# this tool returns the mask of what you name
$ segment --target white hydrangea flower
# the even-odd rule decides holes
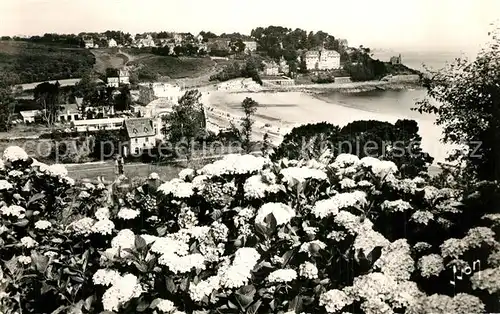
[[[3,157],[3,161],[11,162],[22,161],[27,161],[29,157],[28,155],[21,147],[17,146],[10,146],[4,150]]]
[[[221,286],[229,289],[242,287],[242,286],[246,285],[251,277],[251,272],[257,263],[260,258],[260,254],[253,248],[239,248],[235,253],[235,257],[231,266],[224,270],[220,275],[220,280]]]
[[[265,219],[271,212],[276,220],[278,226],[288,223],[295,215],[295,211],[289,206],[285,204],[281,203],[266,203],[259,209],[255,218],[255,222],[261,224],[265,225]]]
[[[297,274],[295,270],[291,269],[281,269],[274,271],[268,275],[267,279],[269,282],[276,283],[286,283],[294,280],[297,278]]]
[[[117,216],[117,217],[122,219],[125,220],[131,220],[136,218],[140,215],[140,211],[131,209],[129,208],[121,208],[118,213]]]
[[[493,214],[488,214],[483,216],[482,219],[489,220],[494,223],[492,224],[495,225],[500,225],[500,213],[497,213]]]
[[[412,209],[412,206],[407,202],[403,200],[399,199],[400,200],[392,201],[385,201],[381,204],[381,208],[388,211],[393,212],[404,212]]]
[[[304,252],[309,254],[307,255],[311,255],[313,253],[326,248],[326,244],[323,242],[319,240],[316,240],[312,241],[301,244],[299,251],[300,252]]]
[[[86,199],[90,197],[90,194],[86,191],[81,191],[79,195],[78,196],[79,199]]]
[[[342,153],[337,156],[332,166],[336,168],[346,168],[352,166],[357,166],[360,162],[359,158],[355,155]]]
[[[13,170],[11,171],[7,174],[11,177],[18,178],[22,176],[23,174],[23,172],[18,170]]]
[[[204,166],[199,172],[210,177],[216,176],[220,176],[226,174],[251,174],[261,170],[269,161],[267,158],[262,157],[258,157],[251,155],[246,155],[230,154],[225,156],[222,160],[215,161],[214,163]]]
[[[0,191],[10,190],[13,189],[13,185],[6,180],[0,180]]]
[[[344,193],[340,193],[335,195],[329,199],[316,202],[311,212],[318,218],[324,218],[330,215],[335,215],[339,213],[339,210],[350,207],[357,206],[363,206],[367,204],[366,193],[361,191],[353,191],[355,192]]]
[[[365,157],[360,160],[360,164],[364,167],[370,168],[375,175],[379,178],[382,179],[388,176],[397,172],[398,170],[397,166],[392,162],[390,161],[379,160],[379,159],[371,157]]]
[[[434,294],[430,296],[422,296],[407,309],[407,314],[435,313],[438,314],[461,313],[484,313],[485,307],[480,299],[474,296],[463,293],[459,293],[453,297],[445,295]]]
[[[173,179],[167,182],[166,182],[159,186],[158,191],[162,192],[165,195],[171,195],[177,198],[188,198],[192,196],[194,194],[193,189],[193,184],[191,183],[185,182],[179,179]]]
[[[99,233],[103,235],[108,235],[112,234],[113,230],[115,227],[114,223],[111,220],[105,219],[97,221],[94,225],[93,225],[91,230],[92,230],[93,233]]]
[[[102,299],[104,310],[109,311],[119,311],[120,306],[134,298],[138,297],[142,294],[143,290],[136,276],[128,274],[115,281],[115,282],[103,295]]]
[[[341,187],[341,189],[348,189],[355,188],[357,184],[356,183],[355,181],[349,178],[344,178],[339,182]]]
[[[327,180],[328,178],[325,172],[321,170],[302,167],[288,167],[290,168],[285,168],[280,171],[280,173],[283,177],[283,181],[289,184],[293,184],[297,182],[302,183],[309,179],[323,180]]]
[[[384,301],[394,299],[398,292],[398,284],[394,278],[378,272],[375,272],[360,276],[354,278],[353,286],[344,288],[344,291],[350,296],[354,298],[368,300],[379,299]]]
[[[24,255],[17,257],[17,261],[21,264],[26,265],[31,264],[32,260],[30,256],[22,256]]]
[[[411,252],[410,245],[408,244],[406,239],[399,239],[382,248],[382,253],[379,259],[375,262],[374,266],[381,269],[382,273],[388,276],[390,276],[398,280],[409,280],[415,268],[414,261],[411,256]]]
[[[376,247],[380,247],[384,248],[390,245],[390,241],[386,239],[383,235],[377,232],[372,229],[367,229],[363,232],[359,232],[354,241],[353,245],[356,252],[362,252],[367,257]],[[358,254],[355,254],[356,260],[360,259],[359,258]]]
[[[373,185],[372,183],[366,180],[362,180],[357,183],[358,188],[359,187],[364,188],[372,187]]]
[[[159,180],[160,178],[158,174],[154,172],[152,173],[150,173],[148,177],[149,180]]]
[[[414,245],[414,249],[419,252],[427,250],[433,247],[429,243],[423,242],[419,242]]]
[[[366,218],[363,221],[360,216],[357,216],[345,210],[341,210],[334,218],[335,223],[347,229],[348,234],[357,234],[366,230],[369,230],[373,228],[373,224],[370,220]]]
[[[274,184],[270,185],[263,181],[263,177],[260,175],[254,175],[247,179],[244,185],[245,198],[250,199],[261,199],[265,197],[267,193],[275,193],[279,191],[279,186]]]
[[[12,205],[10,206],[4,206],[1,208],[0,209],[1,213],[6,216],[11,216],[16,217],[20,219],[24,218],[26,210],[22,207],[17,205]]]
[[[78,235],[87,235],[91,233],[92,233],[92,228],[94,225],[96,221],[94,219],[87,217],[85,217],[73,222],[68,226],[68,230],[72,230],[73,231]]]
[[[108,208],[107,207],[103,207],[98,209],[97,209],[95,213],[95,218],[96,216],[97,220],[109,220],[110,216],[110,212]]]
[[[327,235],[328,240],[329,239],[331,239],[337,242],[339,242],[345,239],[347,235],[345,232],[341,231],[335,231],[335,230],[331,232]]]
[[[58,164],[54,164],[47,167],[46,172],[49,175],[53,177],[62,178],[66,177],[68,174],[68,172],[64,165]]]
[[[115,282],[121,278],[121,276],[116,270],[106,269],[99,269],[93,276],[93,281],[95,285],[99,285],[108,286],[113,285]]]
[[[414,221],[419,224],[428,225],[429,221],[433,220],[434,218],[434,216],[431,212],[427,211],[415,211],[417,212],[413,213],[410,220]]]
[[[161,312],[164,313],[171,313],[176,310],[176,308],[173,302],[169,300],[164,299],[160,299],[157,301],[159,301],[157,305],[156,304],[156,309]]]
[[[52,223],[46,220],[40,220],[35,223],[35,228],[41,230],[45,230],[51,227],[52,225]]]
[[[20,241],[22,245],[23,246],[27,248],[32,248],[38,245],[38,242],[31,238],[32,237],[26,236],[22,238],[21,237]]]
[[[496,249],[498,250],[494,251],[489,255],[488,260],[488,264],[489,264],[494,267],[500,267],[500,249]]]
[[[494,231],[489,228],[485,227],[476,227],[469,230],[463,240],[466,244],[468,248],[480,248],[483,244],[487,244],[493,246],[497,244],[496,239],[496,235]]]
[[[432,276],[439,276],[440,273],[445,270],[443,258],[439,255],[437,254],[432,254],[421,257],[418,262],[418,268],[420,269],[422,277],[427,278],[428,278]]]
[[[317,267],[313,264],[309,262],[305,262],[299,266],[299,275],[307,279],[314,279],[318,278],[318,271]]]
[[[485,290],[492,294],[500,292],[500,266],[495,268],[491,268],[476,272],[472,275],[471,280],[472,285],[473,289]]]
[[[178,175],[179,179],[186,181],[190,180],[190,178],[193,178],[195,174],[195,170],[187,168],[182,170],[181,170]]]
[[[192,181],[193,189],[197,190],[198,191],[203,191],[204,188],[206,184],[206,180],[207,182],[209,178],[207,175],[199,175],[195,177],[194,177]]]
[[[201,281],[197,284],[191,284],[189,287],[189,293],[192,300],[196,302],[202,302],[203,298],[207,297],[211,295],[213,291],[219,289],[220,285],[220,276],[213,276]]]
[[[124,229],[119,231],[117,235],[111,240],[111,247],[117,249],[131,249],[135,248],[135,236],[134,232],[129,229]]]
[[[354,301],[354,299],[350,297],[344,292],[340,290],[334,289],[321,294],[319,301],[319,305],[324,307],[328,313],[336,313],[346,306],[351,305]]]

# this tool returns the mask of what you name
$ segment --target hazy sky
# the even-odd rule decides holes
[[[248,33],[257,26],[277,25],[316,31],[323,30],[337,37],[348,39],[351,46],[363,45],[375,48],[412,49],[475,49],[487,41],[487,33],[492,27],[488,25],[500,18],[500,0],[304,0],[95,0],[0,0],[0,35],[41,34],[48,32],[69,33],[78,33],[84,31],[100,31],[120,29],[131,33],[167,30],[197,33],[201,30],[210,30],[217,33],[228,32],[237,32]]]

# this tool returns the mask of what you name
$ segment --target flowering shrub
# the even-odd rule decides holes
[[[36,313],[303,313],[476,313],[498,310],[500,246],[497,240],[500,224],[494,205],[500,190],[496,185],[484,183],[473,191],[439,189],[428,185],[426,180],[418,177],[401,179],[396,166],[391,162],[343,154],[335,157],[326,153],[317,160],[299,161],[286,159],[274,162],[262,157],[232,155],[198,170],[184,169],[176,179],[160,184],[157,176],[151,176],[140,188],[121,189],[120,177],[112,186],[73,183],[61,166],[40,165],[17,150],[13,154],[4,157],[0,180],[2,196],[0,235],[1,242],[0,311]],[[469,273],[466,267],[480,260],[481,268]],[[53,201],[49,203],[44,199],[49,195]]]

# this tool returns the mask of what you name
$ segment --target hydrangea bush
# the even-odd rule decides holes
[[[496,184],[482,183],[472,191],[432,187],[424,178],[401,179],[394,163],[369,157],[363,158],[345,154],[334,156],[327,152],[315,160],[281,160],[273,163],[267,158],[248,155],[231,155],[197,170],[185,169],[173,180],[160,184],[158,176],[152,175],[142,186],[123,188],[121,177],[110,187],[99,184],[75,184],[60,165],[46,166],[32,160],[18,148],[8,148],[4,154],[0,175],[2,198],[0,234],[1,247],[0,278],[0,313],[150,313],[477,313],[499,310],[500,276],[500,215],[496,206],[500,190]],[[480,261],[480,269],[468,270],[476,261]]]

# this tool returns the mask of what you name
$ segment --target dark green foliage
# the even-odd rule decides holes
[[[124,146],[127,140],[126,132],[123,130],[116,131],[112,130],[102,130],[92,134],[91,139],[93,139],[93,148],[91,151],[90,156],[96,160],[110,159],[116,154],[122,153],[121,150]]]
[[[74,49],[54,47],[43,44],[37,44],[22,42],[15,42],[13,47],[7,47],[4,49],[0,49],[0,69],[7,75],[19,76],[19,83],[41,82],[47,80],[52,80],[74,78],[79,78],[87,71],[92,68],[95,62],[95,58],[87,49]],[[0,43],[0,48],[5,47],[4,43]]]
[[[234,62],[224,67],[223,70],[216,74],[211,76],[210,79],[212,81],[217,81],[221,82],[243,77],[246,78],[250,78],[254,81],[261,85],[262,85],[262,81],[258,72],[263,69],[263,64],[261,60],[254,58],[250,58],[244,65],[240,65],[238,62]]]
[[[302,125],[293,129],[290,133],[286,134],[282,142],[278,147],[272,157],[274,161],[282,158],[295,159],[314,157],[316,157],[322,153],[325,149],[330,148],[337,149],[331,145],[337,143],[341,138],[339,127],[325,122]]]

